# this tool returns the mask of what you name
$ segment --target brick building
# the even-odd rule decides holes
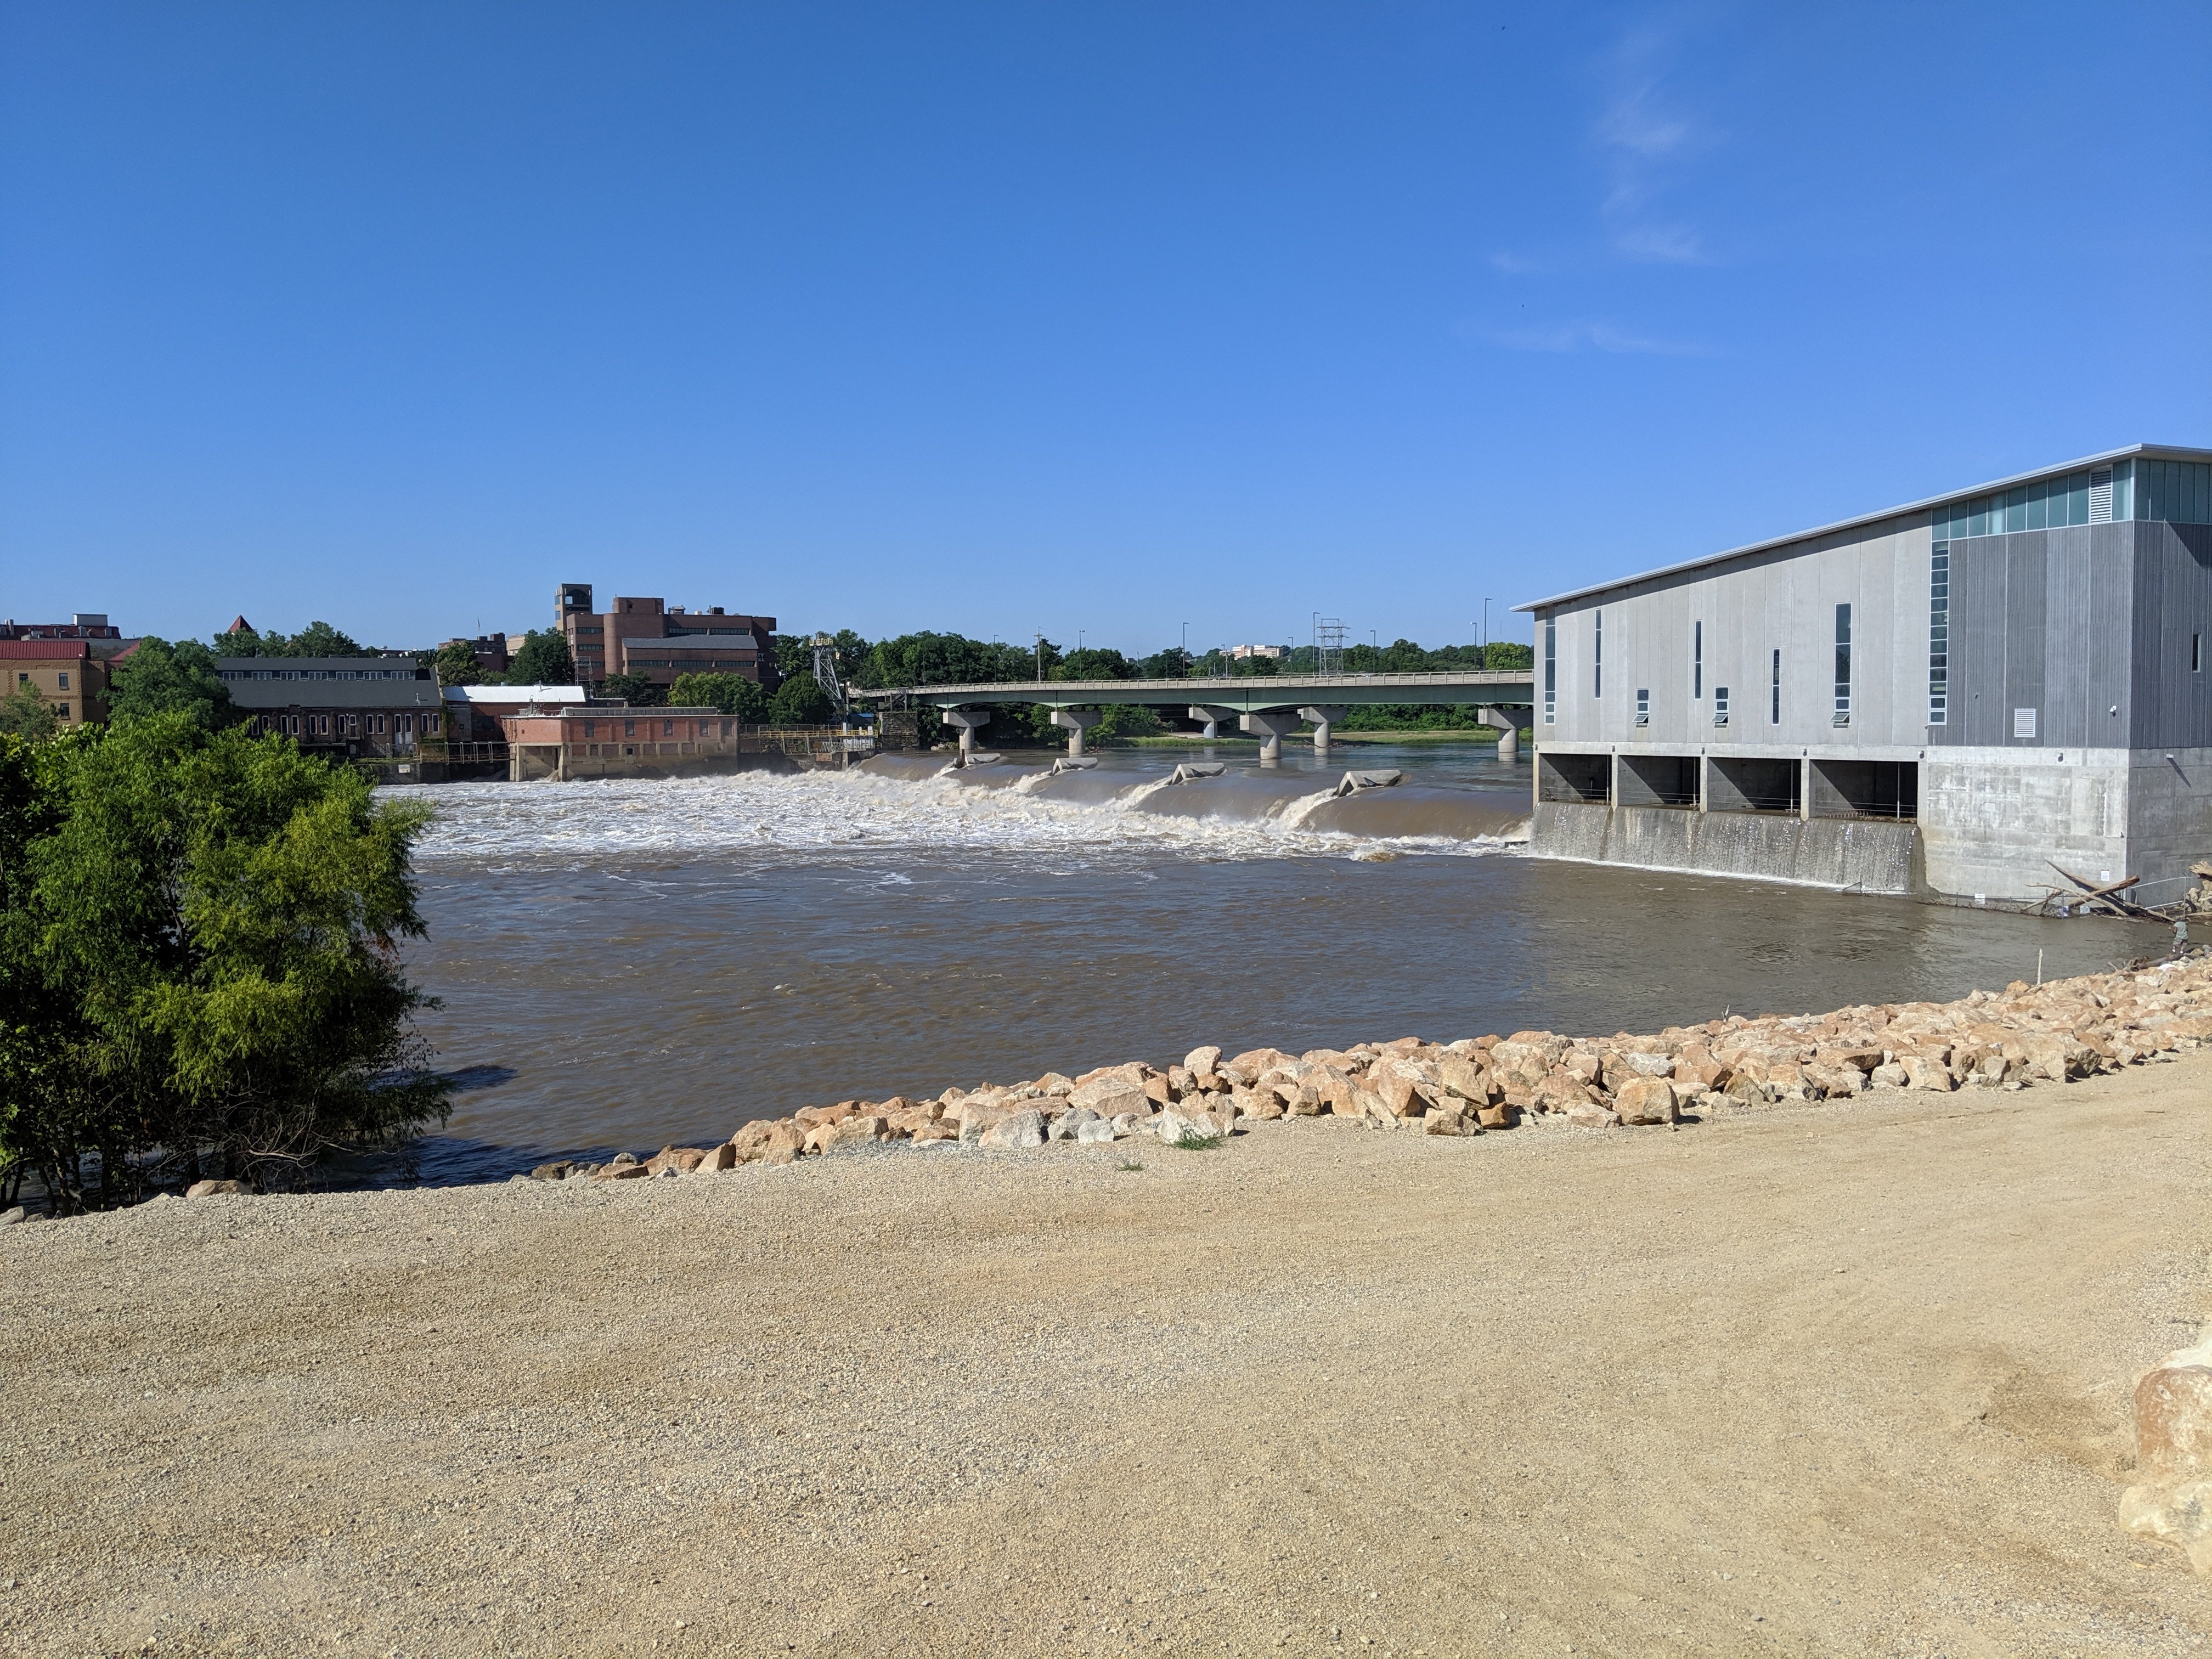
[[[0,639],[0,672],[5,675],[0,691],[10,695],[30,690],[44,702],[64,726],[104,722],[108,719],[107,695],[110,665],[128,656],[127,648],[106,658],[95,653],[94,646],[105,640],[34,635],[27,637]]]
[[[569,647],[579,679],[593,687],[614,674],[638,674],[664,687],[688,672],[727,673],[750,678],[772,691],[778,681],[774,642],[776,618],[727,613],[719,605],[702,612],[666,606],[660,598],[615,598],[605,613],[595,610],[591,584],[565,583],[556,594],[557,623]]]
[[[253,732],[281,733],[295,738],[303,748],[371,757],[411,754],[423,740],[443,738],[443,701],[432,672],[407,654],[362,658],[218,658],[217,669],[237,710],[247,716]]]

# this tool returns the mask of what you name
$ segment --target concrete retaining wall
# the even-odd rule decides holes
[[[1655,869],[1788,881],[1902,896],[1921,891],[1926,884],[1916,825],[1879,820],[1804,819],[1780,815],[1540,802],[1535,807],[1530,848],[1537,856]]]

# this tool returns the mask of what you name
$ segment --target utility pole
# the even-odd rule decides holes
[[[1037,668],[1036,678],[1039,684],[1043,684],[1043,671],[1042,660],[1042,648],[1044,637],[1039,629],[1035,635]]]

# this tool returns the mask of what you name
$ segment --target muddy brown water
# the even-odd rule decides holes
[[[2100,969],[2162,946],[2164,930],[2094,920],[2054,921],[1764,884],[1534,860],[1513,844],[1528,816],[1528,770],[1484,745],[1359,744],[1261,769],[1249,746],[1109,751],[1096,771],[1046,778],[1047,756],[942,778],[935,757],[886,757],[855,772],[651,782],[447,786],[419,791],[439,812],[421,863],[430,938],[409,950],[414,976],[444,1003],[421,1026],[462,1087],[450,1122],[421,1149],[420,1175],[433,1182],[496,1179],[548,1158],[716,1141],[745,1121],[846,1097],[928,1093],[1139,1058],[1162,1063],[1202,1042],[1299,1049],[1413,1034],[1439,1041],[1534,1026],[1580,1033],[1645,1030],[1731,1012],[1808,1012],[1856,1003],[1947,998],[2027,977]],[[1405,784],[1341,800],[1322,798],[1347,767],[1402,769]],[[1177,762],[1225,761],[1224,777],[1165,786]]]

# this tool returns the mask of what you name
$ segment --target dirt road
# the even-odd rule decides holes
[[[35,1654],[1626,1654],[2002,1655],[2194,1652],[2212,1625],[2212,1586],[2112,1524],[2128,1463],[2127,1382],[2206,1318],[2212,1228],[2212,1052],[2068,1086],[1775,1109],[1669,1131],[1528,1128],[1462,1141],[1300,1120],[1206,1152],[1110,1146],[1005,1155],[903,1148],[682,1180],[199,1201],[0,1231],[0,1364],[10,1448],[0,1510],[0,1650]]]

